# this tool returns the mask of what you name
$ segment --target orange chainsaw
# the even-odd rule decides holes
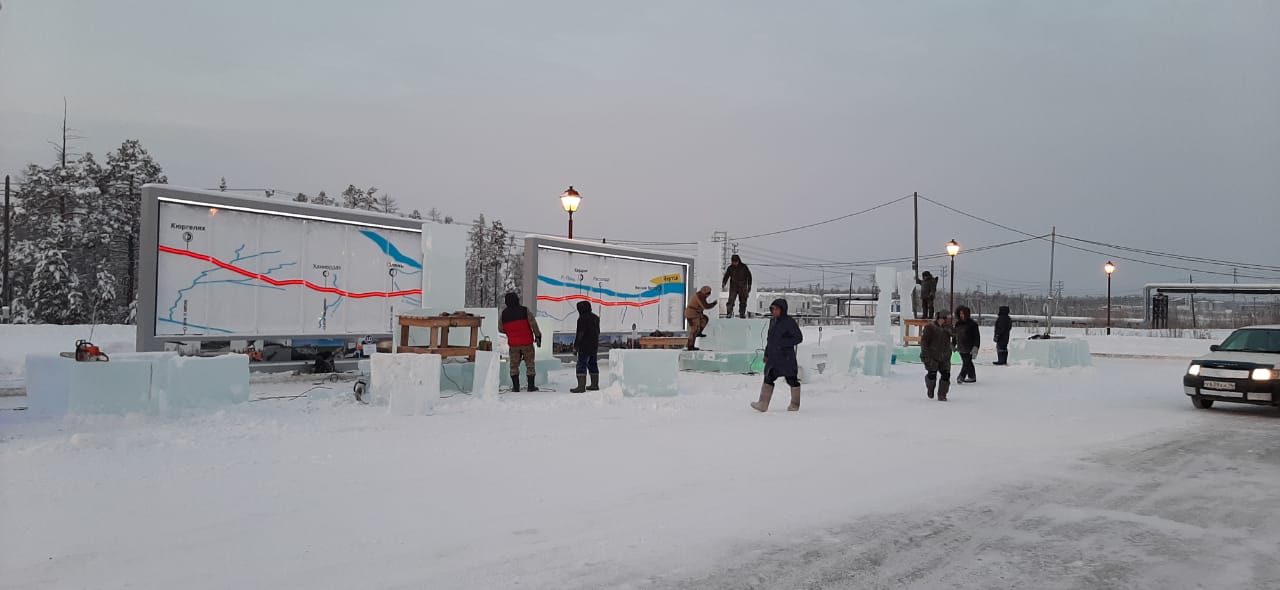
[[[66,358],[72,358],[79,362],[105,362],[109,361],[108,355],[101,351],[99,347],[86,340],[77,340],[74,352],[63,352],[59,355]]]

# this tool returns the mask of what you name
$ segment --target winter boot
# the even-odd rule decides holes
[[[570,392],[573,393],[584,393],[586,390],[586,383],[587,379],[586,375],[576,375],[577,381],[577,387],[571,389]]]
[[[770,403],[774,388],[774,385],[770,384],[763,384],[761,390],[759,400],[750,404],[752,408],[760,412],[766,412]]]
[[[599,391],[599,383],[600,373],[591,373],[590,376],[590,385],[586,388],[588,392],[589,391]]]
[[[926,375],[925,380],[927,390],[926,394],[929,399],[933,399],[934,398],[936,383],[936,377],[932,376]]]
[[[525,391],[531,392],[535,392],[540,390],[534,384],[535,379],[535,375],[527,375],[527,379],[528,385]]]
[[[798,411],[800,407],[800,402],[801,390],[799,386],[790,387],[791,395],[791,402],[787,409],[789,411]]]
[[[1003,351],[998,351],[997,353],[998,359],[995,365],[1007,365],[1008,355],[1008,351],[1007,350]]]
[[[513,392],[520,392],[520,384],[518,375],[512,375],[511,378],[512,385],[511,390]]]
[[[947,395],[949,391],[950,386],[950,382],[947,378],[941,381],[938,390],[938,401],[947,401]]]

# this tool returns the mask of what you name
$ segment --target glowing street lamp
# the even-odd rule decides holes
[[[1111,278],[1117,267],[1112,262],[1108,261],[1104,265],[1103,269],[1107,276],[1107,320],[1106,331],[1107,335],[1111,335]]]
[[[559,196],[563,208],[569,215],[568,236],[569,240],[573,238],[573,215],[579,207],[582,199],[581,195],[571,185],[570,187]]]
[[[959,243],[953,239],[946,244],[946,251],[950,258],[950,307],[949,312],[954,313],[954,295],[955,273],[955,258],[961,248]]]

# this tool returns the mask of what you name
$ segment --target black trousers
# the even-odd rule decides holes
[[[789,375],[779,375],[776,370],[770,370],[766,372],[764,379],[764,383],[771,386],[775,384],[776,380],[780,377],[784,378],[787,384],[791,387],[800,387],[800,382],[797,376],[793,374]]]
[[[963,381],[967,378],[976,380],[976,371],[973,362],[973,355],[970,353],[960,352],[960,356],[962,360],[962,367],[957,380]]]
[[[935,312],[934,309],[934,302],[933,298],[922,298],[921,303],[921,312],[922,316],[921,319],[934,319]]]

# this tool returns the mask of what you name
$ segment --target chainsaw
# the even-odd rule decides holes
[[[108,355],[102,351],[99,347],[86,340],[77,340],[74,352],[63,352],[59,354],[63,357],[72,358],[78,362],[105,362],[109,361]]]

